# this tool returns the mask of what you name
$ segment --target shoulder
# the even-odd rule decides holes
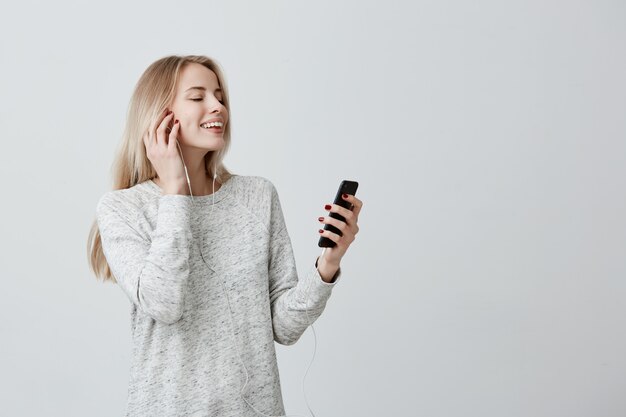
[[[273,183],[268,179],[262,176],[254,175],[232,175],[230,181],[233,181],[234,188],[247,191],[248,192],[253,191],[267,191],[268,189],[275,188]]]
[[[277,191],[275,186],[271,180],[262,176],[254,175],[233,175],[229,181],[233,182],[231,188],[235,198],[240,201],[250,204],[258,205],[259,202],[270,201],[277,197]]]
[[[98,216],[113,213],[129,219],[134,217],[139,213],[143,211],[147,205],[154,204],[158,204],[159,193],[152,187],[150,187],[146,181],[126,189],[112,190],[105,192],[99,199],[96,205],[96,212]]]
[[[272,181],[267,178],[260,176],[250,176],[238,175],[232,177],[229,181],[233,181],[232,188],[232,195],[238,205],[242,206],[262,223],[266,230],[270,231],[275,227],[276,219],[282,216],[282,211],[277,190]]]

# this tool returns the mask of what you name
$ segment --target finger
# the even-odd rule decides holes
[[[352,211],[345,208],[341,206],[336,204],[331,204],[333,205],[326,205],[325,208],[331,212],[334,212],[341,215],[342,216],[346,219],[346,223],[351,224],[353,223],[354,215]]]
[[[347,202],[350,203],[348,209],[348,210],[352,211],[354,207],[353,200],[350,199],[351,195],[347,194],[343,193],[345,194],[342,194],[342,199]]]
[[[339,244],[341,236],[328,230],[320,229],[318,231],[320,235],[326,237],[330,239],[336,243]]]
[[[325,224],[329,224],[336,227],[336,228],[340,230],[342,234],[346,234],[347,225],[346,223],[338,219],[333,218],[333,217],[328,216],[326,217],[320,217],[319,216],[318,221]]]
[[[161,123],[163,119],[168,113],[169,110],[166,108],[158,115],[154,121],[150,126],[149,131],[150,134],[153,135],[157,128]]]
[[[178,133],[180,128],[180,124],[178,120],[176,120],[171,131],[169,135],[168,148],[172,149],[176,147],[177,137],[178,139]]]
[[[166,127],[165,131],[166,129],[166,133],[168,136],[171,132],[173,128],[173,124],[172,122],[172,127],[170,127],[170,123],[169,123],[167,123]],[[172,119],[170,119],[170,122],[171,122]],[[173,118],[173,115],[172,116]]]
[[[361,200],[352,195],[346,194],[342,195],[342,197],[345,201],[347,201],[351,203],[353,207],[352,208],[353,213],[358,217],[359,214],[361,210],[363,204]],[[345,195],[346,197],[343,196]]]
[[[170,113],[166,116],[165,116],[158,128],[156,133],[157,139],[157,145],[162,144],[167,145],[167,134],[166,129],[173,116],[173,113]]]

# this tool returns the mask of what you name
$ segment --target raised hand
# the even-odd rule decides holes
[[[177,137],[179,130],[179,125],[178,120],[170,126],[171,122],[174,117],[173,113],[166,108],[153,123],[148,131],[144,134],[143,139],[146,149],[146,155],[156,170],[159,178],[160,184],[166,194],[187,194],[186,189],[187,186],[185,173],[182,159],[179,153]]]

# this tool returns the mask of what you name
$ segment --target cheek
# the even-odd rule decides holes
[[[194,114],[189,112],[185,112],[177,116],[178,119],[180,124],[181,124],[181,128],[186,129],[188,129],[199,128],[198,123],[198,116]]]
[[[194,123],[194,118],[198,118],[197,111],[184,104],[176,106],[171,110],[173,110],[175,119],[178,119],[183,126],[185,126],[189,124]]]

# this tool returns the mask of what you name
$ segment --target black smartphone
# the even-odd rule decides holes
[[[340,185],[334,200],[334,203],[348,209],[351,209],[351,204],[342,198],[342,194],[355,195],[358,187],[358,181],[343,180]],[[317,246],[322,247],[332,247],[336,246],[336,243],[327,237],[321,236]],[[328,230],[341,236],[342,235],[341,231],[334,226],[329,224],[324,224],[324,230]],[[345,223],[345,218],[339,214],[331,212],[329,216],[339,220]]]

